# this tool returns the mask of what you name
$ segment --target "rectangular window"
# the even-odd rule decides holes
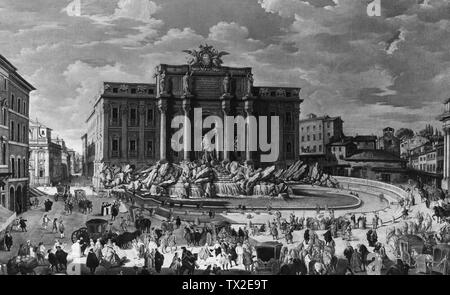
[[[292,121],[292,116],[291,112],[287,112],[286,115],[286,123],[289,127],[291,125]]]
[[[154,121],[153,123],[154,117],[154,113],[153,108],[148,108],[147,111],[147,125],[153,125]]]
[[[313,139],[315,142],[316,138],[315,134],[313,134],[313,135]]]
[[[302,136],[301,139],[302,143],[304,140],[304,136]]]
[[[289,142],[288,141],[286,149],[287,153],[291,153],[291,149],[292,151],[291,147],[291,143]]]
[[[310,141],[310,135],[307,135],[307,141]]]
[[[113,107],[112,110],[112,122],[110,122],[114,125],[118,125],[119,121],[119,109],[117,107]]]
[[[120,156],[119,151],[119,147],[120,143],[119,138],[118,140],[117,138],[112,140],[111,149],[111,156],[114,157],[118,157]]]
[[[310,126],[307,126],[307,132],[309,132],[310,128]]]
[[[322,152],[322,145],[319,145],[319,152]]]
[[[313,129],[314,131],[316,126],[314,125],[313,125]]]
[[[319,140],[322,140],[322,135],[323,134],[319,133]]]
[[[137,124],[137,109],[135,108],[131,108],[130,111],[130,125],[132,126],[136,126]]]
[[[330,128],[330,122],[327,122],[327,128]]]
[[[129,155],[132,157],[137,155],[137,145],[136,140],[133,139],[129,141]]]

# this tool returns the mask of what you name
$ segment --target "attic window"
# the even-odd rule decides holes
[[[154,89],[149,89],[148,92],[150,94],[154,94]]]
[[[118,88],[113,88],[113,93],[118,93]]]
[[[131,94],[136,94],[136,88],[132,88],[131,90]]]

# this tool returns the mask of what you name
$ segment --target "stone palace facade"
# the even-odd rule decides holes
[[[102,94],[94,101],[91,112],[87,120],[88,132],[82,137],[83,143],[84,174],[93,178],[93,187],[100,187],[99,174],[103,163],[109,165],[119,165],[128,164],[133,165],[138,169],[158,161],[176,161],[201,159],[203,152],[194,151],[194,131],[183,144],[189,145],[191,151],[186,148],[180,152],[174,151],[171,147],[171,138],[178,129],[171,127],[172,118],[179,115],[193,122],[193,108],[202,108],[203,117],[214,115],[223,118],[227,116],[275,116],[279,116],[279,155],[275,163],[282,166],[293,163],[299,156],[299,121],[301,100],[299,94],[301,88],[285,87],[254,87],[252,69],[248,67],[239,68],[222,66],[221,56],[228,53],[219,52],[210,46],[201,45],[199,50],[185,51],[191,55],[190,63],[183,65],[160,64],[156,69],[156,84],[144,84],[104,82]],[[214,152],[214,158],[219,161],[248,161],[260,167],[268,163],[259,163],[261,151],[249,151],[247,143],[244,151]],[[268,130],[268,143],[271,137]]]

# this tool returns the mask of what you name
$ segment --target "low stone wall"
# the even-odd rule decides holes
[[[406,198],[407,192],[399,187],[389,184],[377,181],[370,180],[357,178],[346,177],[338,176],[333,177],[338,181],[340,186],[344,189],[366,192],[376,194],[382,194],[388,200],[390,204],[396,204],[402,199]]]

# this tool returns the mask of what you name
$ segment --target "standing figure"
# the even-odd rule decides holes
[[[254,80],[253,75],[252,73],[248,73],[247,78],[248,81],[247,86],[247,95],[252,95],[253,88],[253,84]]]
[[[20,223],[20,227],[22,231],[23,232],[27,232],[27,226],[26,221],[28,220],[26,220],[21,217],[20,216],[19,225]]]
[[[99,260],[94,252],[94,250],[92,249],[90,249],[89,253],[88,253],[86,261],[86,265],[90,270],[91,275],[94,275],[95,273],[96,268],[99,266]]]
[[[226,94],[230,94],[230,91],[231,77],[229,73],[227,73],[223,81],[223,92]]]
[[[190,75],[189,72],[185,72],[187,73],[183,76],[183,89],[184,95],[189,95],[191,94],[190,87],[192,72]]]
[[[160,91],[161,94],[165,94],[166,92],[166,72],[164,71],[160,73],[159,87]]]
[[[59,222],[58,228],[60,233],[60,238],[63,239],[64,237],[65,226],[64,226],[62,218]]]
[[[12,235],[8,232],[10,231],[6,231],[4,239],[4,243],[7,250],[8,251],[10,251],[11,247],[13,244],[13,240]]]

